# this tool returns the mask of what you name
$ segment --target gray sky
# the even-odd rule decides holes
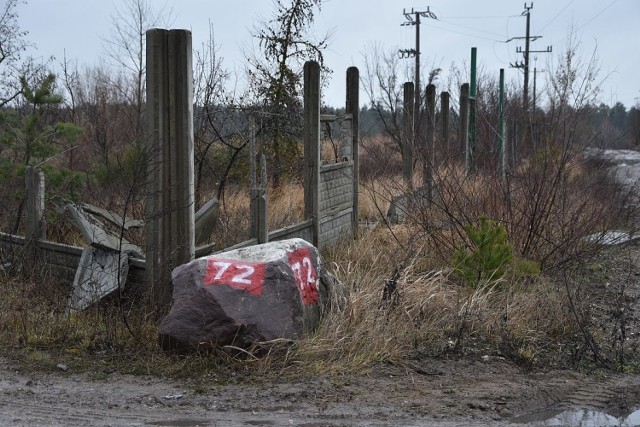
[[[452,64],[468,68],[471,47],[477,47],[479,64],[485,73],[498,75],[500,67],[505,69],[507,81],[522,81],[522,71],[509,67],[510,63],[522,60],[522,55],[515,52],[518,45],[524,49],[523,39],[504,43],[508,38],[525,36],[524,2],[519,0],[442,0],[420,1],[364,0],[324,0],[313,31],[320,35],[329,31],[334,34],[324,60],[335,73],[324,97],[329,105],[342,106],[344,102],[346,68],[354,64],[364,71],[363,54],[372,43],[378,43],[385,49],[414,48],[415,38],[414,27],[403,27],[403,9],[430,10],[437,16],[437,20],[423,18],[421,29],[422,65],[428,70],[437,66],[443,70],[438,90],[443,90]],[[543,50],[551,44],[554,53],[532,55],[530,68],[548,69],[550,59],[556,61],[566,47],[571,30],[579,44],[579,54],[586,62],[595,50],[600,63],[601,101],[611,105],[620,100],[627,108],[640,103],[640,0],[535,0],[531,12],[531,35],[543,37],[531,44],[531,50]],[[59,62],[65,51],[67,58],[76,59],[79,66],[99,64],[99,59],[105,56],[104,41],[112,31],[109,18],[121,0],[28,0],[19,10],[21,26],[29,32],[28,40],[37,46],[36,56],[55,56]],[[208,38],[208,26],[211,21],[224,67],[241,74],[244,67],[243,51],[255,44],[248,33],[260,18],[269,18],[273,10],[272,1],[266,0],[152,0],[153,6],[172,8],[174,18],[172,28],[186,28],[192,30],[194,50]],[[538,89],[543,88],[549,72],[538,74]],[[362,103],[368,101],[365,95],[361,95]]]

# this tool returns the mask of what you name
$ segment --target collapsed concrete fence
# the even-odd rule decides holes
[[[320,65],[312,60],[304,65],[304,190],[305,216],[302,222],[278,230],[268,231],[266,224],[266,191],[258,189],[252,181],[251,199],[256,199],[255,222],[250,240],[222,249],[210,245],[196,246],[206,240],[201,233],[210,233],[216,218],[219,204],[213,200],[195,213],[193,181],[193,107],[191,36],[190,31],[153,29],[147,33],[147,120],[149,128],[147,146],[147,192],[145,216],[146,249],[129,251],[123,255],[122,247],[105,244],[94,237],[103,229],[91,227],[84,222],[84,211],[75,211],[75,220],[91,247],[120,252],[112,273],[91,274],[91,259],[104,259],[104,254],[96,252],[88,256],[86,249],[47,241],[44,217],[44,178],[40,170],[28,170],[26,181],[28,201],[26,205],[27,226],[26,237],[0,233],[0,268],[29,259],[55,272],[57,276],[76,280],[84,274],[96,281],[106,280],[109,275],[119,276],[116,284],[105,288],[116,289],[126,283],[146,284],[158,306],[166,304],[171,296],[171,270],[197,257],[271,241],[300,237],[318,247],[336,244],[341,240],[355,236],[358,224],[358,178],[359,174],[358,149],[359,76],[357,67],[347,69],[346,96],[346,113],[341,119],[350,127],[350,138],[340,146],[340,161],[324,164],[321,159],[321,122],[336,121],[337,117],[320,115]],[[122,255],[127,261],[128,269],[122,269]]]

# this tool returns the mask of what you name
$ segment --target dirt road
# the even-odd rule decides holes
[[[192,385],[152,378],[111,375],[102,380],[91,380],[87,374],[73,374],[73,367],[55,374],[23,373],[4,358],[0,363],[0,424],[4,425],[189,426],[269,426],[292,425],[315,426],[409,426],[432,425],[447,426],[490,425],[543,425],[546,415],[521,416],[549,409],[589,408],[609,415],[611,419],[622,420],[640,406],[640,377],[616,375],[590,377],[571,371],[524,373],[510,363],[498,358],[483,360],[429,360],[398,366],[384,366],[365,376],[318,377],[296,381],[264,381],[255,375],[233,379],[227,384],[194,389]]]

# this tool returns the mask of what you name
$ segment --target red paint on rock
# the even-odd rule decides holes
[[[205,274],[203,280],[203,285],[225,285],[261,297],[266,269],[265,263],[253,263],[216,258],[210,258],[207,263]]]
[[[304,247],[288,253],[289,263],[292,270],[304,305],[317,304],[319,301],[319,296],[316,284],[317,278],[317,273],[314,267],[311,255],[311,252],[309,248]]]

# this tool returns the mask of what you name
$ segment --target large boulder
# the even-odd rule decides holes
[[[256,343],[282,338],[292,339],[311,331],[316,327],[324,311],[344,293],[344,288],[323,266],[317,249],[303,239],[290,239],[229,251],[198,259],[176,268],[172,273],[173,291],[173,304],[169,314],[162,322],[159,329],[160,344],[166,351],[184,351],[228,345],[246,348]]]

